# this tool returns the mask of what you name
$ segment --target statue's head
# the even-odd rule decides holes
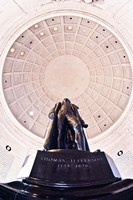
[[[63,101],[63,102],[67,103],[71,103],[69,99],[68,98],[64,98]]]

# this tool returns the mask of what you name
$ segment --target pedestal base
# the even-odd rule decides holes
[[[92,153],[83,151],[73,150],[55,150],[51,151],[47,151],[49,152],[42,151],[38,151],[32,170],[30,175],[29,178],[28,178],[23,181],[30,184],[31,183],[44,186],[57,187],[82,187],[108,184],[120,180],[119,178],[115,177],[107,160],[105,153],[100,151],[98,152]]]
[[[26,179],[21,182],[16,181],[6,184],[0,184],[0,200],[57,200],[63,199],[68,200],[82,200],[80,199],[89,200],[133,200],[133,180],[129,179],[125,180],[120,180],[119,178],[115,177],[107,160],[106,156],[104,152],[97,152],[93,153],[74,150],[57,150],[48,152],[42,151],[38,151],[30,176]]]

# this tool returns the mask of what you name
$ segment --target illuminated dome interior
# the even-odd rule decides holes
[[[110,127],[119,119],[126,107],[131,93],[131,83],[132,79],[130,62],[127,54],[118,38],[113,33],[103,26],[96,22],[89,19],[76,16],[58,16],[46,19],[35,24],[23,32],[12,45],[7,55],[3,69],[3,85],[4,93],[8,106],[15,117],[22,125],[33,133],[43,138],[45,135],[49,122],[48,117],[48,113],[55,103],[66,97],[70,98],[72,102],[77,104],[80,109],[80,114],[89,126],[86,132],[89,138],[92,138],[104,132]]]

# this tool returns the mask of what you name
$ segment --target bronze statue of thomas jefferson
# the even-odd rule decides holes
[[[72,104],[68,98],[65,98],[63,101],[56,104],[55,105],[50,112],[48,116],[49,116],[49,118],[53,120],[53,122],[51,128],[49,132],[48,137],[44,145],[44,149],[48,150],[53,148],[56,149],[76,149],[86,151],[90,150],[89,149],[86,138],[84,132],[83,128],[87,128],[88,126],[83,120],[80,115],[78,111],[79,107],[74,104]]]

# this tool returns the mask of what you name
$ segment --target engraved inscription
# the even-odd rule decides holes
[[[51,162],[51,164],[53,163],[57,163],[57,167],[62,168],[85,168],[89,167],[89,163],[97,162],[100,161],[101,163],[102,159],[101,157],[97,158],[92,158],[86,159],[88,158],[80,159],[75,159],[69,158],[71,159],[56,158],[44,157],[42,157],[40,158],[41,162]]]

